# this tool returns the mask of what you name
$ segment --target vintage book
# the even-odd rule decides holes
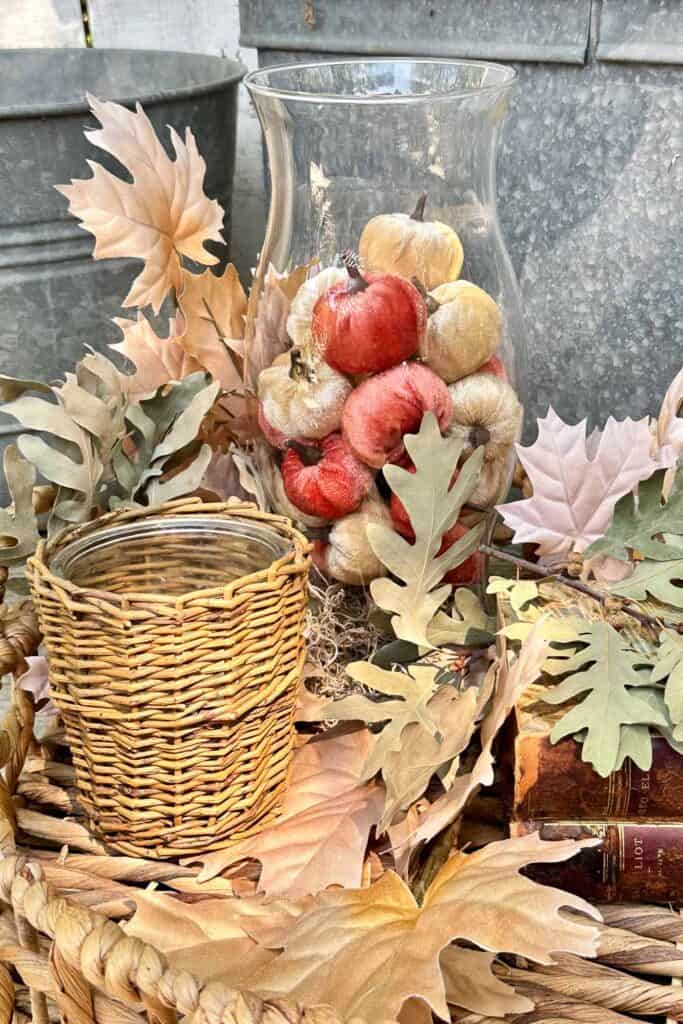
[[[653,755],[650,770],[641,770],[630,759],[626,759],[621,769],[604,778],[597,774],[590,765],[582,760],[580,744],[570,737],[552,745],[549,736],[555,721],[567,708],[559,709],[542,703],[537,698],[540,687],[533,687],[513,713],[501,747],[501,756],[506,768],[505,798],[510,817],[519,820],[599,820],[605,818],[660,821],[664,820],[683,821],[683,759],[663,737],[652,735]]]
[[[538,830],[543,840],[595,838],[601,841],[594,846],[583,850],[566,862],[531,866],[527,873],[537,881],[553,885],[596,902],[628,902],[683,903],[683,823],[588,822],[542,822],[527,821],[510,823],[510,835],[517,836]]]
[[[542,701],[543,690],[554,688],[557,680],[550,676],[542,676],[525,693],[511,716],[499,745],[499,759],[504,771],[504,799],[508,816],[519,821],[536,820],[587,820],[618,819],[636,821],[683,821],[683,757],[673,749],[664,737],[653,733],[652,740],[653,759],[650,769],[642,770],[628,757],[621,768],[604,779],[581,756],[581,744],[569,737],[554,744],[549,739],[555,723],[567,712],[570,705],[555,706]],[[588,619],[601,617],[597,603],[583,598],[578,606],[576,593],[565,587],[542,584],[539,588],[544,596],[552,596],[551,607],[555,615],[572,614]],[[497,600],[499,625],[509,625],[519,619],[502,593]],[[653,642],[634,621],[633,627],[643,645]],[[505,639],[499,636],[499,644],[505,645]]]

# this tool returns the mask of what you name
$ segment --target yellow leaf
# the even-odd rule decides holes
[[[237,980],[231,970],[231,984],[240,983],[264,997],[286,997],[307,1005],[329,1004],[344,1018],[361,1017],[370,1022],[397,1016],[408,999],[421,998],[440,1018],[449,1019],[444,981],[438,960],[444,947],[459,938],[484,949],[520,955],[541,963],[551,963],[554,951],[565,951],[584,956],[595,955],[599,931],[582,918],[561,915],[561,908],[569,907],[599,919],[597,911],[579,897],[534,882],[518,873],[530,863],[564,861],[594,841],[543,841],[535,834],[494,843],[471,855],[458,853],[445,863],[427,891],[422,908],[395,872],[388,872],[368,889],[329,891],[318,896],[304,912],[271,935],[270,946],[284,951],[261,969],[246,968],[245,977]]]
[[[114,317],[114,322],[123,333],[123,340],[109,346],[130,360],[136,368],[135,374],[121,375],[122,386],[126,393],[132,397],[149,394],[170,381],[179,380],[190,374],[202,369],[202,365],[186,352],[180,335],[183,331],[179,326],[177,317],[170,320],[170,330],[168,338],[159,338],[147,319],[140,312],[136,321]]]
[[[366,730],[337,730],[309,742],[296,752],[289,786],[280,818],[256,837],[204,857],[200,881],[210,879],[231,866],[245,860],[259,860],[262,866],[259,888],[267,895],[301,896],[320,891],[332,885],[360,886],[364,859],[370,828],[378,821],[384,801],[383,787],[361,785],[361,774],[371,742],[370,733]]]
[[[113,102],[103,102],[89,95],[90,106],[103,128],[85,133],[90,142],[114,156],[132,175],[132,183],[124,181],[99,165],[89,161],[94,176],[56,188],[69,199],[69,209],[96,238],[94,253],[95,259],[129,257],[143,260],[144,267],[134,282],[123,304],[129,306],[150,304],[157,313],[169,290],[179,288],[181,280],[181,254],[206,266],[219,262],[204,247],[206,240],[222,241],[223,210],[215,200],[209,200],[204,193],[205,162],[199,154],[192,131],[186,129],[184,140],[170,127],[170,135],[177,159],[171,161],[156,135],[151,123],[138,103],[134,113]]]

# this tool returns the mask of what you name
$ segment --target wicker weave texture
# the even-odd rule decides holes
[[[305,654],[304,632],[310,545],[285,518],[269,515],[243,503],[205,504],[192,498],[151,509],[118,511],[39,547],[27,570],[49,659],[52,696],[62,715],[75,766],[79,792],[93,831],[122,853],[151,857],[179,857],[220,847],[254,834],[278,811],[291,757],[296,692]],[[67,543],[89,531],[151,517],[196,515],[232,517],[273,530],[286,541],[287,553],[253,572],[241,546],[198,545],[170,534],[162,545],[154,536],[130,546],[126,559],[101,560],[85,579],[67,580],[52,573],[50,564]]]

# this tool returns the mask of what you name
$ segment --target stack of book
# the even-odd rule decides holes
[[[535,866],[530,873],[533,877],[596,901],[639,901],[683,903],[683,757],[674,751],[663,737],[653,737],[653,758],[650,770],[642,771],[628,758],[620,770],[603,779],[581,757],[581,745],[570,737],[553,745],[549,734],[561,711],[538,700],[543,687],[555,683],[549,678],[532,687],[513,714],[509,731],[501,745],[500,755],[506,767],[506,800],[512,836],[538,830],[545,839],[597,837],[602,842],[562,864]]]

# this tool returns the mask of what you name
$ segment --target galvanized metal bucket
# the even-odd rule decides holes
[[[62,376],[83,355],[86,344],[102,350],[120,335],[110,318],[121,313],[121,306],[136,270],[131,261],[92,261],[93,238],[67,212],[67,201],[52,186],[90,175],[85,160],[94,159],[120,174],[121,166],[86,140],[82,129],[97,126],[89,111],[85,93],[131,106],[139,99],[171,156],[167,124],[182,133],[189,124],[208,167],[204,190],[225,208],[224,237],[229,243],[231,197],[235,148],[238,84],[245,70],[239,62],[218,57],[170,52],[93,49],[21,49],[0,52],[0,374],[49,380]],[[16,422],[0,416],[0,448],[11,441],[19,429]]]

